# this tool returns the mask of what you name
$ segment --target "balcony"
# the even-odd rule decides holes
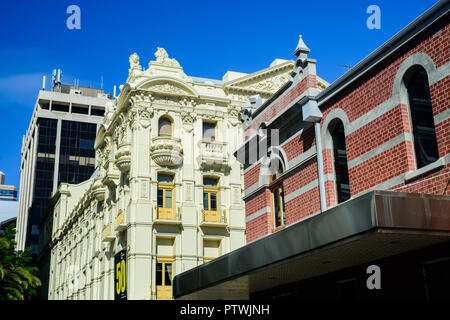
[[[200,150],[199,163],[202,168],[207,167],[215,167],[221,169],[226,168],[229,164],[229,157],[228,150],[226,142],[220,142],[208,140],[202,140],[200,143]]]
[[[130,170],[131,160],[131,144],[129,143],[124,143],[120,145],[119,146],[117,152],[115,156],[115,163],[116,165],[122,173],[126,173]]]
[[[181,144],[181,139],[175,137],[169,136],[157,136],[152,139],[152,144],[150,148],[151,157],[158,165],[163,166],[174,166],[178,165],[182,163],[183,156],[183,152]]]
[[[106,242],[113,242],[115,239],[115,235],[112,230],[111,225],[111,223],[109,223],[105,225],[103,231],[103,241]]]
[[[120,210],[116,217],[116,223],[115,230],[119,232],[123,231],[127,229],[127,215],[125,211],[124,210]]]
[[[108,160],[105,164],[104,166],[105,170],[104,172],[104,176],[102,180],[102,183],[107,186],[112,185],[117,186],[119,183],[120,176],[120,172],[117,168],[112,162]]]
[[[209,211],[202,209],[201,208],[202,216],[202,220],[200,224],[201,227],[228,228],[228,224],[226,214],[226,210],[223,210],[222,214],[220,211]]]
[[[93,194],[97,201],[103,201],[105,197],[105,193],[106,189],[104,185],[102,184],[100,179],[96,179],[92,188],[92,194]]]
[[[154,224],[161,224],[176,225],[180,225],[182,224],[181,215],[181,207],[178,207],[177,210],[173,209],[160,208],[155,206],[154,214],[153,219]]]

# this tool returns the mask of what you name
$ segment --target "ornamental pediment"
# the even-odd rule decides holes
[[[286,61],[286,63],[282,63],[282,65],[278,65],[264,70],[261,72],[254,73],[235,80],[228,83],[226,86],[229,89],[234,89],[240,91],[246,91],[268,93],[274,93],[289,80],[289,74],[292,69],[293,65],[292,61]]]
[[[158,93],[168,94],[183,95],[196,95],[195,90],[188,85],[183,83],[179,83],[172,80],[163,80],[161,81],[155,81],[147,82],[143,84],[138,86],[139,89],[143,89],[152,91]]]

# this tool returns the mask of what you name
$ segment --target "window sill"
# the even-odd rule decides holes
[[[405,183],[407,183],[426,174],[441,168],[445,166],[446,164],[450,163],[450,153],[445,156],[440,158],[434,162],[427,165],[419,169],[412,172],[409,172],[405,174]]]

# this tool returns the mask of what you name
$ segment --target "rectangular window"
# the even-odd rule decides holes
[[[104,116],[104,110],[101,109],[91,108],[91,115],[98,116]]]
[[[215,140],[216,138],[216,123],[210,122],[203,122],[203,139],[208,140]]]
[[[165,219],[174,220],[174,192],[173,194],[174,187],[173,180],[173,176],[168,174],[158,174],[158,186],[157,195],[158,215],[158,219]]]
[[[156,266],[156,285],[163,285],[163,281],[162,268],[163,264],[161,263],[157,263]]]
[[[163,190],[159,189],[157,191],[157,203],[158,207],[162,208],[163,206],[164,201],[163,200]]]
[[[172,208],[172,190],[165,190],[165,207],[168,208]]]
[[[284,195],[283,188],[282,184],[278,183],[277,184],[272,190],[273,203],[273,207],[274,227],[278,228],[286,224],[285,212],[284,201]]]
[[[203,195],[203,207],[205,210],[209,210],[209,198],[208,193],[204,192]]]

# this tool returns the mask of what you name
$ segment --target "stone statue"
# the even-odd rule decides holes
[[[130,69],[140,69],[139,60],[139,55],[138,57],[137,53],[132,53],[134,54],[130,55],[129,60],[130,65]]]
[[[170,59],[165,49],[157,47],[157,51],[155,52],[156,62],[163,64],[174,66],[179,66],[179,63],[174,59]]]

